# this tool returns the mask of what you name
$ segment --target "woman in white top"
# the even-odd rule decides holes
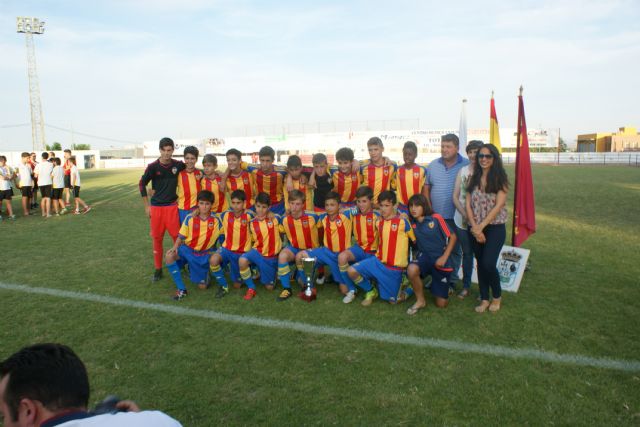
[[[458,297],[463,300],[469,293],[474,266],[474,256],[473,249],[471,245],[471,237],[467,228],[468,226],[466,207],[467,185],[472,174],[477,152],[483,144],[483,141],[473,140],[467,144],[466,151],[470,164],[461,168],[456,178],[453,195],[453,200],[456,210],[454,216],[454,221],[456,225],[455,232],[462,249],[463,255],[462,265],[463,271],[463,289],[459,292]]]

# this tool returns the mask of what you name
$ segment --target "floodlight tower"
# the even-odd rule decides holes
[[[31,117],[33,151],[41,151],[45,150],[45,144],[44,121],[40,96],[39,82],[37,74],[36,63],[35,50],[33,34],[43,34],[45,22],[33,17],[17,17],[17,32],[25,34],[26,40],[29,86],[29,93]]]

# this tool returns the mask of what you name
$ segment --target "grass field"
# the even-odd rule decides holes
[[[298,299],[276,303],[276,293],[260,289],[254,301],[244,302],[238,289],[222,300],[214,300],[212,291],[201,291],[192,286],[190,296],[179,304],[169,300],[174,288],[167,274],[159,284],[149,281],[153,269],[148,225],[136,187],[141,170],[83,172],[83,198],[96,209],[87,215],[43,219],[39,216],[0,223],[3,250],[0,282],[72,291],[227,314],[460,342],[459,351],[255,326],[176,313],[0,289],[0,359],[27,344],[44,341],[64,342],[74,348],[89,367],[92,386],[92,405],[110,393],[136,400],[143,407],[164,410],[187,426],[267,424],[274,425],[640,425],[640,256],[640,168],[623,167],[563,167],[535,165],[538,232],[523,245],[531,250],[531,270],[526,273],[519,293],[505,295],[500,313],[475,314],[475,298],[454,299],[446,310],[426,309],[412,319],[405,314],[406,305],[394,306],[378,302],[367,308],[342,303],[334,286],[321,288],[318,301],[310,305]],[[630,361],[633,367],[627,370],[586,367],[575,364],[473,353],[471,344],[489,344],[509,348]]]

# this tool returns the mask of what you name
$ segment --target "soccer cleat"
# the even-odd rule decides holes
[[[249,300],[253,299],[256,295],[256,291],[254,289],[248,288],[243,298],[245,300]]]
[[[378,296],[378,292],[374,287],[373,289],[365,294],[365,297],[361,304],[363,306],[370,306],[373,302]]]
[[[87,206],[82,212],[82,214],[85,214],[92,210],[91,206]]]
[[[16,215],[14,214],[15,215],[10,215],[9,218],[10,220],[14,220],[16,219]]]
[[[75,215],[79,215],[81,214],[80,210],[75,210],[73,214]]]
[[[163,275],[162,269],[156,269],[154,272],[152,279],[152,282],[157,282],[162,279]]]
[[[283,289],[283,290],[277,298],[276,300],[279,301],[283,301],[290,298],[292,296],[292,292],[291,289]]]
[[[187,291],[185,290],[177,290],[175,295],[171,298],[176,301],[180,301],[181,300],[187,296]]]
[[[226,296],[229,292],[229,288],[220,286],[216,294],[215,293],[215,298],[220,299]]]
[[[323,285],[325,282],[325,277],[327,277],[323,275],[316,278],[316,284],[319,285]]]
[[[355,291],[348,291],[348,292],[344,297],[342,301],[344,304],[348,304],[352,302],[355,298]]]

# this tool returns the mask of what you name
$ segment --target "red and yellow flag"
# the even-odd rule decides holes
[[[490,104],[490,143],[496,147],[501,154],[502,152],[499,131],[498,121],[495,107],[495,103],[493,95],[493,91],[492,93]]]
[[[531,169],[530,157],[524,107],[521,87],[519,98],[517,140],[517,145],[515,169],[516,178],[515,185],[513,219],[512,246],[518,247],[532,234],[536,232],[534,190]]]

